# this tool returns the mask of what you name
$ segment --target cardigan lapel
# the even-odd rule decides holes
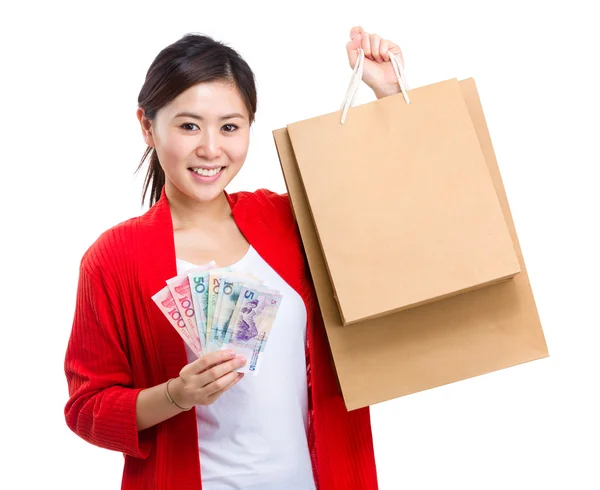
[[[139,218],[140,232],[141,239],[138,243],[138,256],[140,260],[140,289],[149,317],[149,328],[153,329],[154,333],[156,350],[156,359],[161,377],[160,381],[177,376],[182,367],[187,363],[187,357],[183,341],[163,314],[150,297],[166,286],[166,280],[177,275],[176,259],[172,218],[167,197],[163,187],[159,200],[144,214]]]
[[[312,304],[311,288],[306,279],[305,263],[299,239],[288,229],[282,223],[281,210],[273,208],[267,197],[261,197],[260,190],[255,193],[238,193],[231,195],[225,193],[230,203],[234,220],[243,235],[261,257],[299,294],[307,305]]]

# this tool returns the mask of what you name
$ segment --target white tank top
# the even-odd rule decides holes
[[[282,299],[261,364],[259,373],[256,377],[248,375],[226,392],[213,405],[196,407],[203,490],[314,490],[315,486],[307,440],[307,385],[305,353],[307,314],[302,298],[250,247],[245,256],[230,267],[232,271],[248,272],[257,276],[270,288],[277,289],[282,295]],[[177,258],[178,274],[196,266]],[[196,357],[186,345],[188,361],[192,362]]]

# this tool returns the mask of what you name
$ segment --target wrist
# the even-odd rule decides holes
[[[168,381],[165,385],[165,395],[169,403],[184,411],[188,410],[192,408],[194,404],[186,399],[184,386],[183,381],[179,375],[177,378],[173,378]]]
[[[378,87],[373,89],[374,92],[377,98],[378,99],[397,94],[401,92],[399,85],[395,84],[394,85],[383,87]]]

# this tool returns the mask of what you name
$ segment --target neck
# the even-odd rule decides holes
[[[168,181],[165,185],[165,191],[171,212],[174,230],[178,230],[196,228],[202,228],[209,225],[215,224],[227,219],[231,218],[232,214],[230,205],[224,192],[219,193],[217,197],[210,201],[200,202],[184,194]]]

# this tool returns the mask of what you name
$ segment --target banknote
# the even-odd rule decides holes
[[[275,296],[280,294],[278,291],[266,288],[260,283],[259,287],[245,285],[240,292],[240,296],[231,317],[229,325],[231,327],[235,326],[239,314],[243,314],[247,310],[241,311],[243,307],[248,307],[247,303],[253,301],[260,295],[271,295]],[[229,327],[225,333],[224,340],[225,342],[229,342],[233,333],[233,329]]]
[[[219,286],[219,290],[212,314],[210,334],[207,335],[207,343],[209,351],[212,352],[219,349],[221,344],[220,339],[221,332],[218,323],[218,318],[220,306],[222,302],[224,288],[227,286],[228,295],[231,291],[231,284],[225,282],[224,273],[216,272],[218,276]]]
[[[229,272],[224,272],[219,274],[220,280],[220,285],[217,302],[213,315],[211,334],[207,342],[211,351],[219,350],[222,346],[231,319],[239,298],[242,287],[260,287],[260,282],[256,280],[251,275]]]
[[[277,292],[263,288],[254,288],[243,287],[224,338],[222,348],[235,350],[240,355],[245,356],[248,360],[245,366],[250,374],[256,374],[261,352],[264,350],[278,310],[283,297]]]
[[[196,321],[190,285],[188,277],[186,273],[167,280],[167,285],[175,301],[177,307],[186,325],[187,329],[195,343],[198,351],[202,354],[204,350],[200,338]]]
[[[171,324],[197,357],[200,357],[201,353],[198,349],[197,344],[189,332],[185,321],[178,309],[174,298],[168,286],[166,286],[151,297],[153,300],[166,317]]]
[[[208,278],[209,270],[216,268],[216,263],[212,261],[208,263],[186,271],[189,283],[198,335],[204,352],[206,349],[206,312],[208,296]]]
[[[264,288],[257,290],[268,296],[267,297],[266,302],[268,302],[268,308],[263,311],[260,316],[257,316],[257,321],[260,327],[260,353],[265,352],[268,344],[268,339],[271,331],[279,308],[283,298],[279,291]]]
[[[209,271],[208,284],[209,288],[208,291],[207,314],[206,318],[207,322],[206,336],[207,340],[211,338],[211,333],[213,320],[213,316],[218,297],[220,286],[220,271],[217,269]]]

